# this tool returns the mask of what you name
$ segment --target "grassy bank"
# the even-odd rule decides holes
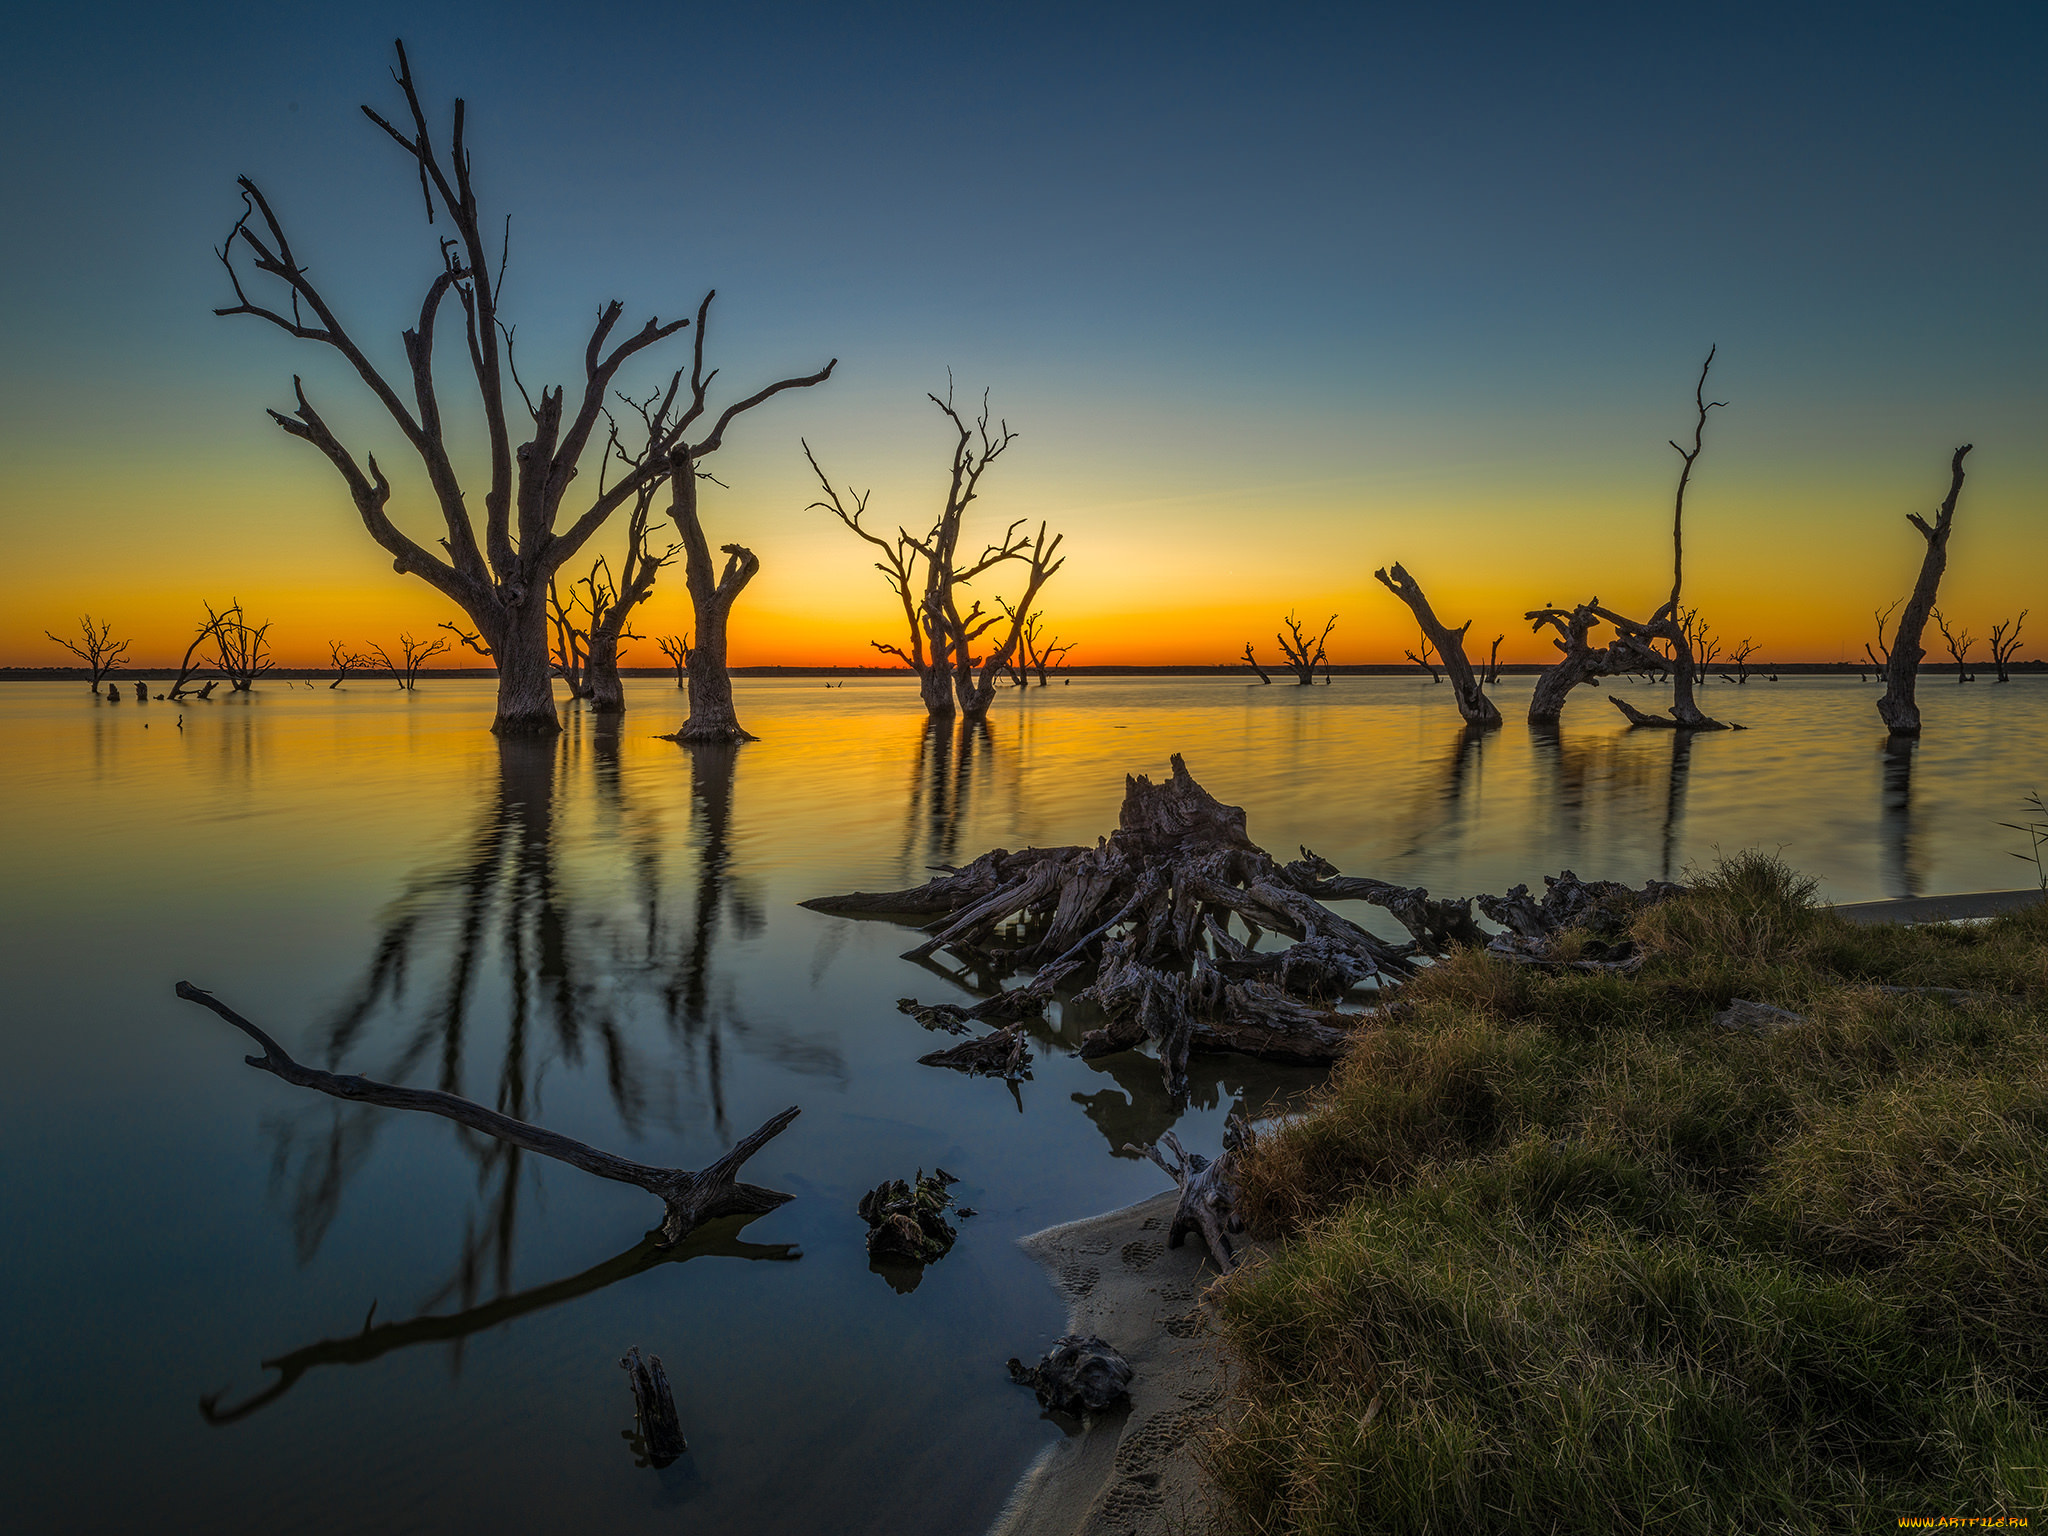
[[[1771,859],[1744,855],[1634,923],[1651,960],[1635,976],[1549,975],[1464,953],[1410,986],[1407,1018],[1362,1040],[1308,1113],[1244,1157],[1244,1198],[1255,1229],[1290,1239],[1224,1288],[1225,1329],[1239,1364],[1244,1410],[1209,1449],[1210,1468],[1245,1528],[1256,1531],[1824,1531],[1895,1528],[1898,1516],[2039,1514],[2048,1495],[2048,1052],[2048,908],[1965,928],[1855,927],[1812,905],[1812,888]],[[1764,1039],[1715,1027],[1711,1015],[1738,996],[1797,1011],[1809,1022]],[[1990,997],[1885,994],[1876,984],[1965,988]]]

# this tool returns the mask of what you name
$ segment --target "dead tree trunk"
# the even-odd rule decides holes
[[[439,554],[397,528],[386,512],[394,487],[374,459],[358,462],[295,382],[296,410],[269,413],[282,430],[313,445],[336,467],[370,536],[393,558],[394,570],[423,579],[468,614],[499,670],[498,707],[492,730],[507,735],[552,734],[560,729],[550,682],[546,596],[556,573],[639,491],[669,474],[674,454],[704,410],[703,321],[711,296],[700,306],[691,403],[645,446],[633,471],[598,490],[566,524],[563,507],[623,365],[689,325],[689,319],[651,320],[619,342],[611,340],[624,310],[616,300],[603,305],[585,346],[579,403],[569,411],[562,387],[543,388],[536,404],[519,379],[498,305],[510,239],[491,253],[473,181],[463,102],[456,101],[447,155],[437,149],[401,44],[396,75],[409,116],[403,130],[366,106],[365,115],[414,161],[430,224],[445,217],[452,234],[439,245],[441,264],[402,343],[410,375],[403,388],[386,379],[313,281],[265,196],[249,177],[239,179],[244,206],[219,253],[236,299],[216,314],[254,316],[299,339],[335,348],[358,375],[420,459],[444,523]],[[456,468],[433,368],[438,316],[451,292],[462,312],[463,348],[474,376],[488,478],[480,532]],[[684,454],[693,461],[716,449],[731,418],[785,389],[815,385],[830,377],[831,363],[812,377],[785,379],[725,410],[710,437]],[[252,302],[235,259],[239,254],[286,292],[276,306]],[[531,436],[515,446],[505,399],[516,390],[532,421]]]
[[[1976,638],[1966,628],[1959,631],[1951,630],[1937,606],[1931,615],[1956,664],[1958,685],[1975,680],[1975,674],[1969,670],[1968,654],[1976,642]]]
[[[1276,633],[1276,639],[1283,652],[1285,663],[1295,675],[1299,686],[1313,686],[1317,664],[1327,665],[1325,643],[1337,620],[1337,615],[1331,615],[1319,636],[1309,637],[1291,611],[1283,620],[1288,633]]]
[[[1711,347],[1694,392],[1697,412],[1694,443],[1689,451],[1673,439],[1670,444],[1684,461],[1675,494],[1673,527],[1674,575],[1670,598],[1643,623],[1595,605],[1595,612],[1625,636],[1647,647],[1658,640],[1670,645],[1674,700],[1668,715],[1650,715],[1612,694],[1609,700],[1633,725],[1685,729],[1727,729],[1725,725],[1704,715],[1693,698],[1698,667],[1682,599],[1683,551],[1683,504],[1693,468],[1703,449],[1703,428],[1712,409],[1725,407],[1726,402],[1707,402],[1703,388],[1718,348]]]
[[[687,686],[687,668],[691,649],[690,636],[663,635],[657,638],[657,645],[676,670],[678,691],[684,691]]]
[[[1441,682],[1442,678],[1432,657],[1434,647],[1426,632],[1419,634],[1418,650],[1403,652],[1409,660],[1426,671],[1430,677],[1433,685]]]
[[[1199,1154],[1185,1151],[1173,1131],[1164,1132],[1158,1144],[1142,1147],[1126,1144],[1123,1151],[1146,1157],[1175,1180],[1181,1194],[1166,1239],[1169,1248],[1178,1248],[1190,1232],[1200,1238],[1217,1270],[1229,1274],[1235,1262],[1229,1234],[1243,1231],[1245,1225],[1235,1209],[1237,1193],[1234,1181],[1234,1149],[1228,1142],[1244,1133],[1243,1120],[1233,1113],[1226,1127],[1226,1147],[1213,1162]],[[1161,1147],[1171,1153],[1172,1161],[1162,1154]]]
[[[932,718],[943,718],[960,711],[971,721],[984,717],[997,679],[1016,651],[1021,626],[1038,591],[1064,561],[1052,559],[1064,535],[1048,537],[1043,522],[1035,541],[1020,535],[1023,520],[1012,522],[1003,537],[970,561],[960,553],[964,513],[977,496],[980,478],[1017,437],[1003,421],[991,432],[987,392],[972,424],[960,414],[950,388],[947,398],[928,396],[950,422],[956,433],[946,500],[929,533],[919,539],[900,525],[891,539],[861,526],[869,493],[836,490],[806,443],[805,450],[826,497],[812,507],[828,511],[882,555],[877,565],[901,603],[907,632],[906,646],[872,640],[874,649],[898,659],[919,678],[921,699]],[[977,599],[963,613],[960,594],[976,577],[1012,559],[1026,562],[1031,572],[1023,598],[1007,611],[1011,621],[1004,642],[977,661],[972,646],[999,621]]]
[[[740,1167],[795,1119],[800,1111],[795,1106],[776,1115],[700,1173],[636,1163],[447,1092],[382,1083],[359,1076],[334,1074],[297,1063],[264,1031],[205,991],[182,981],[175,986],[178,997],[202,1005],[255,1040],[264,1055],[245,1057],[247,1063],[291,1083],[349,1101],[435,1114],[522,1149],[566,1163],[593,1175],[643,1188],[663,1200],[662,1242],[673,1245],[700,1223],[717,1216],[764,1213],[789,1201],[789,1195],[736,1181]]]
[[[1537,634],[1547,627],[1554,629],[1559,637],[1552,642],[1562,654],[1561,660],[1537,676],[1527,719],[1533,725],[1557,725],[1571,690],[1599,678],[1637,672],[1662,670],[1664,663],[1647,645],[1622,633],[1606,647],[1594,646],[1589,633],[1603,621],[1597,596],[1571,610],[1549,607],[1524,614]]]
[[[693,465],[680,463],[671,478],[672,514],[683,539],[685,576],[695,615],[695,641],[689,653],[689,718],[671,739],[681,742],[737,742],[755,739],[737,721],[727,664],[728,622],[733,604],[759,569],[759,562],[750,550],[736,544],[720,546],[727,558],[722,572],[714,574],[708,543],[698,515],[697,478]]]
[[[1947,548],[1956,506],[1965,477],[1963,462],[1973,445],[1964,444],[1953,453],[1951,486],[1931,526],[1917,514],[1906,515],[1925,541],[1926,549],[1920,574],[1898,620],[1886,666],[1887,689],[1876,705],[1890,735],[1917,737],[1922,729],[1915,694],[1916,675],[1923,653],[1920,642],[1925,623],[1933,611],[1947,560]]]
[[[115,641],[111,638],[111,622],[96,623],[88,613],[80,619],[81,639],[75,641],[45,630],[47,637],[72,653],[85,663],[89,673],[89,686],[96,695],[102,680],[120,661],[131,642],[126,639]]]
[[[1425,635],[1435,647],[1454,686],[1455,701],[1468,726],[1484,729],[1496,728],[1503,722],[1497,708],[1487,696],[1464,652],[1463,640],[1472,620],[1452,631],[1437,618],[1420,587],[1399,563],[1375,572],[1375,577],[1409,607]]]
[[[1256,659],[1252,642],[1247,640],[1243,654],[1243,658],[1256,674],[1262,684],[1270,685],[1273,681],[1271,677]]]
[[[2017,619],[1992,625],[1990,640],[1996,671],[1996,682],[2002,683],[2010,681],[2009,664],[2019,646],[2020,631],[2029,610],[2022,610]]]

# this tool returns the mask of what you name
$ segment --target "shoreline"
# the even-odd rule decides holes
[[[1042,1230],[1018,1240],[1068,1301],[1067,1333],[1099,1334],[1135,1368],[1129,1409],[1093,1418],[1041,1452],[1016,1483],[987,1536],[1207,1536],[1219,1523],[1193,1453],[1193,1441],[1221,1414],[1228,1376],[1220,1340],[1201,1313],[1201,1291],[1218,1276],[1196,1238],[1174,1251],[1164,1245],[1179,1193],[1173,1188],[1130,1206]]]

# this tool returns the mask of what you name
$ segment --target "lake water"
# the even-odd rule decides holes
[[[672,685],[631,681],[625,729],[601,734],[576,712],[558,743],[500,745],[488,733],[489,685],[428,679],[419,693],[279,685],[207,704],[105,704],[64,683],[0,688],[9,876],[0,966],[9,1070],[0,1080],[7,1524],[17,1530],[975,1532],[1058,1428],[1002,1370],[1060,1332],[1063,1308],[1014,1237],[1159,1192],[1164,1176],[1118,1150],[1170,1127],[1210,1150],[1233,1103],[1268,1111],[1307,1080],[1236,1059],[1198,1061],[1192,1107],[1176,1112],[1144,1059],[1077,1060],[1078,1017],[1060,1020],[1021,1091],[916,1064],[939,1043],[893,1006],[969,995],[899,957],[906,930],[802,911],[805,896],[907,885],[990,847],[1087,841],[1113,828],[1126,771],[1161,773],[1173,751],[1281,857],[1304,843],[1345,870],[1463,894],[1559,870],[1639,882],[1747,845],[1780,849],[1838,901],[2031,884],[2005,821],[2048,779],[2048,681],[1962,687],[1929,677],[1923,742],[1888,752],[1868,685],[1827,678],[1707,688],[1705,706],[1752,729],[1689,739],[1627,729],[1591,689],[1548,738],[1516,723],[1528,680],[1503,686],[1504,731],[1466,741],[1443,688],[1404,678],[1343,679],[1315,690],[1221,679],[1082,680],[1001,698],[985,733],[930,732],[904,683],[740,680],[735,691],[757,744],[695,755],[654,737],[682,714]],[[642,1161],[695,1168],[787,1104],[803,1115],[749,1165],[748,1178],[798,1197],[737,1233],[728,1223],[664,1257],[639,1244],[658,1202],[423,1116],[345,1106],[243,1066],[244,1038],[171,992],[181,977],[214,990],[308,1063],[457,1091]],[[868,1267],[855,1203],[867,1187],[940,1164],[960,1178],[961,1242],[906,1293]],[[691,1450],[662,1472],[635,1466],[622,1353],[634,1344],[665,1359]]]

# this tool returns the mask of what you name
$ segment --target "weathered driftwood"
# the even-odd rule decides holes
[[[952,1200],[948,1187],[958,1181],[941,1168],[926,1176],[920,1168],[914,1181],[890,1180],[863,1195],[857,1210],[869,1227],[866,1244],[871,1260],[920,1265],[935,1261],[951,1250],[958,1233],[943,1217]]]
[[[920,1064],[949,1068],[978,1076],[995,1076],[1013,1082],[1029,1078],[1032,1058],[1023,1025],[1013,1025],[947,1049],[930,1053],[919,1058]]]
[[[1190,1232],[1200,1237],[1215,1267],[1227,1274],[1236,1263],[1228,1234],[1243,1231],[1243,1222],[1235,1210],[1234,1153],[1232,1138],[1244,1135],[1243,1122],[1233,1114],[1224,1151],[1213,1162],[1198,1154],[1185,1151],[1172,1131],[1164,1132],[1158,1144],[1145,1147],[1126,1145],[1124,1151],[1147,1157],[1175,1180],[1181,1194],[1168,1235],[1168,1247],[1178,1248]],[[1163,1146],[1171,1154],[1172,1162],[1160,1151]]]
[[[1438,956],[1456,947],[1484,944],[1486,936],[1471,915],[1472,898],[1431,898],[1424,887],[1402,887],[1369,878],[1341,876],[1329,862],[1302,846],[1300,859],[1281,867],[1281,873],[1295,889],[1320,900],[1357,899],[1376,905],[1389,912],[1412,936],[1418,951]]]
[[[1455,701],[1468,726],[1484,729],[1496,728],[1503,722],[1498,709],[1486,695],[1464,650],[1463,642],[1472,620],[1452,631],[1437,618],[1421,588],[1398,562],[1373,574],[1410,608],[1425,636],[1433,643],[1454,687]]]
[[[1964,444],[1953,453],[1951,486],[1931,525],[1917,514],[1906,515],[1927,544],[1916,585],[1901,611],[1884,668],[1886,689],[1876,705],[1888,732],[1894,736],[1919,736],[1922,725],[1915,695],[1916,675],[1924,653],[1920,638],[1937,599],[1939,583],[1946,567],[1947,547],[1957,503],[1965,477],[1963,462],[1973,445]]]
[[[817,898],[804,905],[834,914],[930,916],[928,936],[905,956],[923,962],[941,951],[996,975],[1013,966],[1036,967],[1028,982],[967,1007],[925,1008],[911,999],[898,1004],[930,1027],[956,1029],[970,1021],[1013,1021],[1037,1017],[1063,986],[1100,1005],[1110,1017],[1081,1047],[1092,1055],[1155,1042],[1167,1084],[1181,1092],[1189,1050],[1232,1050],[1288,1062],[1333,1061],[1361,1019],[1326,1007],[1350,987],[1375,981],[1387,986],[1412,973],[1416,945],[1387,942],[1323,905],[1317,894],[1379,900],[1443,931],[1456,927],[1453,903],[1430,904],[1426,895],[1372,882],[1348,883],[1314,856],[1283,867],[1249,839],[1242,808],[1222,804],[1195,782],[1176,755],[1171,777],[1156,785],[1143,776],[1128,778],[1117,830],[1094,846],[993,851],[914,890]],[[1275,930],[1299,941],[1278,957],[1259,956],[1226,932],[1234,915],[1253,937]]]
[[[687,1450],[670,1385],[658,1356],[643,1357],[638,1347],[632,1347],[618,1364],[628,1372],[645,1463],[657,1469],[670,1465]]]
[[[1129,1363],[1101,1338],[1091,1335],[1072,1335],[1061,1337],[1036,1366],[1027,1367],[1015,1357],[1006,1362],[1012,1381],[1032,1387],[1043,1407],[1072,1415],[1105,1409],[1126,1398],[1135,1373]]]
[[[1534,966],[1553,971],[1574,970],[1591,973],[1631,974],[1645,963],[1647,955],[1626,938],[1609,944],[1598,940],[1589,941],[1575,957],[1567,958],[1555,953],[1550,941],[1509,933],[1493,936],[1486,947],[1487,953],[1506,962]]]
[[[1487,916],[1522,937],[1547,941],[1574,930],[1587,930],[1600,939],[1612,940],[1625,936],[1638,910],[1682,893],[1682,885],[1653,879],[1639,890],[1611,881],[1585,881],[1568,869],[1555,876],[1544,876],[1545,891],[1540,900],[1532,897],[1526,885],[1516,885],[1504,896],[1480,895],[1476,901]]]
[[[1807,1022],[1804,1016],[1758,1002],[1733,998],[1728,1007],[1713,1016],[1713,1023],[1721,1028],[1768,1038]]]
[[[1603,647],[1591,643],[1591,630],[1603,622],[1598,596],[1570,610],[1550,606],[1524,613],[1537,634],[1547,627],[1558,632],[1553,643],[1562,654],[1560,660],[1540,674],[1532,692],[1528,721],[1537,725],[1557,724],[1572,689],[1600,678],[1629,674],[1661,672],[1667,668],[1664,660],[1636,635],[1617,630],[1616,638]]]
[[[662,1243],[674,1244],[701,1222],[719,1216],[767,1213],[792,1199],[791,1195],[736,1181],[740,1167],[795,1119],[800,1110],[793,1106],[770,1119],[701,1172],[651,1166],[625,1159],[552,1131],[509,1117],[458,1095],[379,1082],[359,1076],[334,1074],[299,1064],[264,1031],[207,992],[181,980],[176,987],[178,997],[204,1006],[257,1041],[265,1054],[245,1057],[247,1064],[272,1073],[287,1082],[349,1101],[436,1114],[530,1152],[564,1162],[594,1175],[643,1188],[662,1200],[666,1211],[660,1230]]]

